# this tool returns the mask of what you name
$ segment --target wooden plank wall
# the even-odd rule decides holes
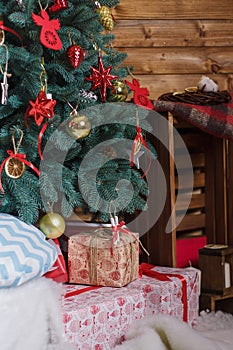
[[[220,90],[233,90],[233,21],[232,0],[212,1],[204,0],[121,0],[112,13],[116,21],[113,33],[115,37],[113,44],[116,49],[127,53],[129,58],[123,63],[134,67],[134,74],[140,81],[141,86],[147,87],[150,93],[150,98],[155,99],[163,93],[174,91],[181,91],[188,86],[196,86],[203,74],[217,81]]]
[[[156,99],[162,94],[167,92],[182,91],[187,87],[195,86],[204,74],[218,83],[219,89],[233,91],[233,21],[232,0],[212,1],[204,0],[120,0],[119,5],[115,7],[112,13],[116,21],[113,33],[115,37],[113,44],[117,50],[126,52],[128,56],[124,64],[134,67],[134,76],[140,80],[140,85],[149,89],[151,99]],[[156,225],[142,238],[151,254],[150,262],[163,265],[176,266],[176,247],[175,243],[177,232],[174,232],[170,235],[164,235],[164,230],[171,211],[171,202],[167,197],[168,202]],[[214,182],[208,181],[207,193],[205,193],[205,205],[209,216],[213,215],[213,220],[205,221],[206,233],[211,232],[217,242],[221,243],[222,229],[217,224],[223,226],[224,217],[220,218],[216,216],[216,231],[213,230],[215,213],[214,205],[221,202],[215,198],[210,184]],[[161,145],[157,144],[157,148],[163,168],[169,179],[169,159],[162,155]],[[229,211],[232,210],[232,200],[228,200],[228,224],[231,228],[233,224],[232,216]],[[214,179],[217,174],[214,163],[205,165],[205,170],[210,173],[214,170]],[[233,171],[230,164],[227,168],[227,178],[231,177]],[[210,153],[207,159],[212,160],[212,148],[210,147]],[[218,186],[224,186],[226,180],[218,182]],[[230,144],[229,155],[233,155],[233,148]],[[233,235],[230,235],[229,244],[233,243]],[[192,139],[198,144],[196,136]],[[213,140],[214,143],[222,140]],[[216,192],[222,193],[218,188]]]

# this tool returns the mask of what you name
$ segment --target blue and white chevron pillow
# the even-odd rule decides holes
[[[34,278],[44,275],[53,265],[57,258],[57,251],[46,239],[45,235],[38,229],[32,225],[27,224],[10,214],[0,213],[0,288],[13,287],[18,286]]]

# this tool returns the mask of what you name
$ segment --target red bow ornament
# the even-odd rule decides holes
[[[35,101],[29,101],[29,106],[26,112],[25,118],[26,120],[26,125],[28,129],[28,118],[30,117],[34,117],[35,122],[37,126],[41,126],[41,125],[44,121],[45,118],[50,119],[54,117],[54,108],[56,104],[56,100],[50,99],[48,99],[46,94],[45,91],[41,90],[38,95]],[[42,125],[38,139],[38,152],[40,156],[41,159],[43,159],[41,151],[41,143],[43,135],[48,125],[48,124],[47,120],[43,126]]]

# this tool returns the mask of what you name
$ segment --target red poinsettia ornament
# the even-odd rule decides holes
[[[89,77],[85,78],[85,80],[92,81],[92,91],[96,89],[97,88],[101,89],[100,90],[101,97],[103,102],[106,102],[106,88],[109,87],[113,89],[114,88],[112,82],[110,81],[118,78],[118,76],[112,75],[110,73],[112,66],[110,66],[106,68],[104,68],[101,54],[99,51],[98,64],[98,69],[94,68],[95,67],[90,67],[92,73]]]
[[[138,80],[134,78],[133,77],[132,83],[126,80],[126,83],[133,92],[134,90],[134,95],[133,99],[135,104],[148,109],[153,109],[153,105],[151,101],[149,100],[148,95],[149,97],[149,92],[147,88],[144,88],[140,87],[140,84]]]
[[[33,13],[32,14],[32,18],[36,25],[37,25],[42,27],[40,35],[40,40],[43,45],[48,48],[55,50],[60,50],[62,47],[62,43],[56,31],[60,29],[60,24],[59,19],[53,19],[51,20],[49,16],[45,10],[41,10],[40,15],[40,16]]]

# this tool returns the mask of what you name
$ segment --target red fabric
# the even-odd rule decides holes
[[[44,277],[53,279],[55,281],[59,283],[64,283],[68,282],[68,275],[64,258],[60,250],[60,245],[58,239],[53,239],[54,242],[58,247],[60,253],[59,253],[58,257],[53,266],[54,269],[52,270],[47,272],[44,276]]]
[[[182,239],[178,239],[176,242],[176,266],[179,268],[183,268],[187,267],[191,264],[193,267],[198,267],[199,253],[199,249],[203,248],[207,243],[207,239],[205,235],[200,237],[195,237]]]

